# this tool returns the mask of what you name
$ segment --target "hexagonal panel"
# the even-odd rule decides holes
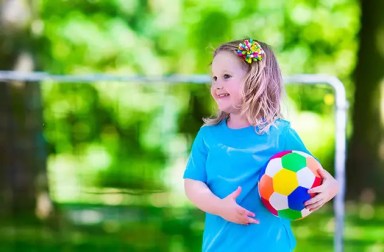
[[[273,180],[273,187],[275,191],[276,192],[286,196],[290,194],[299,184],[298,183],[297,177],[295,172],[286,169],[282,169],[272,178]]]
[[[273,177],[278,171],[282,169],[282,167],[281,158],[277,158],[270,160],[266,168],[265,173],[271,177]]]
[[[319,186],[322,184],[323,179],[319,177],[315,177],[315,179],[312,186],[310,187],[313,188]],[[313,197],[317,194],[315,193],[311,193],[310,196]]]
[[[290,209],[286,209],[278,211],[278,216],[289,219],[294,220],[302,218],[302,215],[300,211],[298,211]]]
[[[308,192],[308,189],[303,187],[299,186],[288,196],[288,205],[290,209],[301,211],[304,207],[305,209],[304,203],[311,198]]]
[[[304,167],[306,167],[306,158],[303,156],[297,153],[291,153],[286,155],[281,158],[282,166],[287,169],[297,172],[298,171]]]
[[[288,208],[288,200],[287,196],[285,196],[281,194],[274,192],[271,196],[269,200],[270,203],[272,207],[278,211],[284,209]]]
[[[271,177],[266,174],[264,174],[261,179],[258,185],[258,188],[260,196],[265,199],[268,200],[274,191],[273,188],[273,182]]]
[[[315,180],[315,176],[313,172],[307,167],[305,167],[297,172],[297,177],[299,185],[303,187],[310,188],[311,188]]]
[[[316,187],[321,185],[323,180],[321,177],[315,177],[315,179],[311,187],[311,188]]]

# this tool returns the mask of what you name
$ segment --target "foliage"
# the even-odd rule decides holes
[[[198,0],[176,1],[167,0],[151,1],[94,0],[90,1],[44,1],[39,5],[41,22],[40,34],[43,47],[39,56],[43,70],[51,73],[80,74],[98,72],[129,75],[152,75],[209,73],[212,48],[224,41],[251,36],[271,44],[276,52],[285,75],[297,73],[324,73],[339,76],[347,85],[349,95],[352,91],[349,77],[354,65],[357,45],[355,38],[358,28],[358,7],[355,0],[306,1],[302,0],[284,1],[206,1]],[[73,184],[136,189],[161,189],[166,185],[157,184],[165,168],[171,165],[175,156],[186,155],[188,150],[184,148],[184,152],[169,148],[180,143],[189,147],[194,135],[201,124],[201,118],[210,115],[214,110],[206,88],[189,85],[170,87],[166,85],[143,85],[139,83],[102,83],[87,85],[81,83],[65,84],[49,83],[42,86],[44,93],[45,135],[51,149],[50,172],[54,179],[51,185],[55,185],[63,174],[77,174]],[[333,104],[331,90],[290,88],[289,95],[295,100],[297,109],[307,111],[327,125],[331,125],[333,119],[329,117]],[[321,146],[310,145],[331,168],[333,137],[329,130]]]
[[[211,47],[227,40],[251,36],[267,42],[273,46],[279,56],[285,74],[300,73],[328,73],[347,79],[354,64],[357,45],[355,39],[358,28],[358,7],[355,0],[338,1],[334,0],[308,2],[303,0],[266,2],[262,1],[203,1],[199,0],[179,1],[164,0],[160,1],[109,1],[105,0],[85,1],[59,1],[55,2],[44,0],[40,7],[42,20],[44,24],[43,34],[48,40],[49,53],[52,58],[44,60],[44,69],[53,72],[73,73],[102,71],[107,72],[122,72],[128,74],[150,74],[207,72],[210,59]]]

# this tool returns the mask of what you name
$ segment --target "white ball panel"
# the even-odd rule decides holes
[[[306,217],[307,216],[312,212],[310,211],[306,208],[305,207],[302,211],[301,209],[302,218]]]
[[[288,207],[288,197],[284,195],[274,192],[271,196],[269,200],[270,204],[277,210],[281,210],[289,208]]]
[[[273,177],[278,171],[282,169],[282,167],[281,158],[277,158],[273,159],[269,162],[267,167],[265,173],[266,174],[273,178]]]
[[[315,180],[315,176],[311,170],[307,167],[305,167],[297,172],[297,176],[299,184],[299,186],[301,186],[307,188],[311,188]]]

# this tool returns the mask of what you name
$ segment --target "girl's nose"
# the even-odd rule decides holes
[[[223,88],[223,85],[218,81],[214,81],[216,82],[212,82],[214,83],[212,84],[214,88],[215,89],[219,90]]]

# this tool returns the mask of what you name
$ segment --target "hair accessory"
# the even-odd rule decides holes
[[[246,62],[250,64],[254,61],[260,61],[265,57],[265,53],[260,44],[252,39],[248,39],[250,40],[244,40],[244,43],[240,43],[238,47],[237,52],[238,56],[243,58]]]

